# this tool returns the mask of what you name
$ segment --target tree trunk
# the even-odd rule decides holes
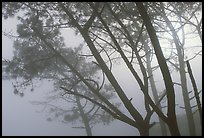
[[[194,93],[196,100],[197,104],[200,117],[201,123],[201,129],[202,127],[202,111],[201,102],[199,97],[199,93],[197,88],[195,80],[191,69],[189,61],[186,61],[187,66],[189,75],[190,76],[192,85],[193,85]]]
[[[149,129],[147,128],[145,129],[138,129],[140,134],[140,136],[149,136]]]
[[[82,104],[81,106],[80,97],[75,95],[74,96],[76,100],[78,109],[79,109],[80,115],[82,119],[86,132],[87,136],[92,136],[92,131],[89,123],[89,119],[87,115],[85,113],[83,109],[83,108]],[[76,87],[73,87],[74,92],[78,92],[77,91]],[[77,80],[77,78],[75,75],[75,80]]]
[[[143,19],[145,25],[151,41],[154,48],[155,53],[161,70],[163,76],[166,89],[167,95],[168,109],[167,110],[168,121],[169,121],[174,125],[170,125],[168,124],[170,131],[172,135],[180,135],[176,118],[175,107],[175,94],[173,84],[167,64],[162,52],[160,44],[156,35],[155,29],[153,27],[151,23],[151,21],[147,13],[145,8],[141,2],[137,2],[136,4],[142,19]]]
[[[75,96],[78,108],[79,108],[80,116],[81,116],[86,130],[87,136],[92,136],[92,133],[91,128],[89,124],[89,120],[85,113],[84,112],[83,108],[80,102],[80,98],[77,96]],[[74,90],[76,91],[75,87]]]
[[[147,122],[143,121],[143,125],[140,126],[140,128],[138,128],[138,130],[140,134],[140,136],[149,136],[149,122]]]
[[[195,128],[195,124],[192,111],[190,102],[189,97],[187,86],[186,76],[185,71],[184,52],[183,50],[182,52],[182,46],[180,44],[178,36],[174,29],[173,25],[171,23],[165,14],[163,9],[163,15],[164,19],[167,24],[167,25],[171,31],[173,39],[175,43],[177,51],[179,64],[179,70],[181,82],[182,91],[184,103],[184,105],[187,117],[188,124],[189,128],[189,132],[191,136],[195,136],[196,135]],[[164,6],[161,3],[162,7]]]
[[[168,125],[169,129],[170,132],[172,136],[180,136],[180,133],[177,127],[174,126],[177,126],[177,120],[173,120],[176,118],[169,118],[167,125]]]
[[[149,78],[150,85],[152,90],[153,96],[153,97],[156,105],[158,102],[158,108],[162,111],[161,105],[159,101],[159,99],[156,87],[154,80],[153,74],[151,66],[150,55],[151,54],[149,46],[148,46],[146,41],[142,41],[144,42],[144,47],[146,55],[147,65],[147,70]],[[167,131],[166,126],[162,119],[160,117],[159,119],[161,130],[162,136],[167,136]],[[143,37],[142,38],[143,40]]]

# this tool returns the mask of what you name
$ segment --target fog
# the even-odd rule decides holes
[[[35,136],[39,135],[44,136],[73,136],[82,135],[80,136],[86,135],[85,129],[80,129],[72,128],[72,123],[65,124],[59,121],[54,121],[50,122],[46,120],[48,116],[46,113],[39,112],[43,107],[31,104],[32,101],[43,101],[46,96],[47,92],[51,91],[51,85],[48,81],[44,81],[31,93],[29,88],[25,92],[25,96],[23,97],[16,96],[13,92],[14,90],[12,84],[12,80],[2,80],[2,135],[7,136],[23,136],[30,135]],[[115,136],[126,135],[138,135],[138,130],[120,121],[114,120],[109,126],[101,124],[95,125],[92,130],[94,135],[111,135]],[[6,37],[2,34],[2,57],[6,59],[11,59],[13,55],[13,40]],[[65,43],[72,47],[77,46],[82,42],[81,38],[74,35],[74,31],[68,29],[61,33],[66,36]],[[11,32],[12,34],[16,34],[16,26],[17,22],[14,17],[13,19],[3,20],[2,25],[2,30],[6,32]]]
[[[17,96],[13,94],[14,90],[12,84],[12,80],[2,80],[2,136],[24,136],[28,135],[33,136],[74,136],[78,135],[81,136],[86,135],[85,129],[81,129],[71,128],[76,124],[68,123],[63,123],[59,121],[47,121],[48,114],[41,112],[42,107],[31,104],[32,101],[37,101],[44,100],[46,97],[48,92],[52,90],[52,83],[43,80],[33,92],[27,89],[24,97]],[[137,84],[131,75],[126,69],[125,65],[121,64],[114,68],[113,71],[117,79],[129,98],[134,97],[132,101],[141,114],[145,115],[144,108],[143,94],[139,92]],[[92,131],[93,135],[104,136],[135,136],[139,135],[138,130],[118,120],[115,120],[108,125],[98,124],[93,127]],[[202,89],[202,57],[198,56],[190,62],[194,75],[198,88],[198,90]],[[73,30],[68,29],[61,33],[65,36],[65,41],[67,45],[71,47],[78,46],[83,40],[79,36],[75,36]],[[2,35],[2,57],[6,59],[11,59],[13,54],[13,49],[12,47],[13,43],[12,39],[10,39]],[[2,31],[15,33],[16,27],[17,22],[15,18],[3,20],[2,25]],[[154,78],[157,84],[158,91],[161,91],[165,88],[161,79],[161,73],[158,71],[157,75]],[[176,95],[176,102],[180,105],[178,106],[183,106],[183,101],[181,92],[180,87],[175,87]],[[174,72],[170,75],[172,75],[173,80],[179,82],[180,78],[178,72]],[[181,114],[184,113],[183,109],[176,107],[177,114]],[[151,120],[152,121],[158,120],[156,115],[154,114]],[[191,83],[188,79],[188,87],[192,89],[191,87]],[[124,112],[126,112],[126,110],[121,107]],[[192,44],[195,45],[195,42]]]

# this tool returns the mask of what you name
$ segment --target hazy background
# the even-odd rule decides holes
[[[20,97],[13,94],[13,90],[12,81],[6,80],[2,80],[2,135],[6,136],[9,135],[21,136],[26,135],[39,135],[56,136],[79,135],[86,135],[85,130],[83,129],[76,129],[72,128],[72,123],[64,124],[58,121],[54,121],[50,122],[46,120],[48,116],[44,113],[38,113],[43,108],[31,104],[30,101],[43,100],[46,96],[47,92],[51,91],[52,85],[46,81],[43,81],[41,85],[32,92],[25,92],[25,97]],[[121,65],[113,69],[115,75],[124,90],[129,97],[138,97],[133,99],[133,101],[136,105],[137,109],[143,114],[144,114],[142,93],[137,93],[138,86],[137,88],[135,81],[130,74],[126,69],[124,65]],[[126,124],[119,121],[115,120],[110,125],[106,126],[99,124],[93,127],[92,131],[94,136],[95,135],[138,135],[138,130]],[[199,56],[190,62],[199,91],[202,87],[202,58],[203,57]],[[13,54],[13,41],[2,35],[2,57],[6,59],[11,59]],[[63,32],[67,46],[78,46],[83,40],[79,37],[75,37],[73,30],[68,29]],[[2,31],[15,33],[16,27],[17,22],[15,18],[4,20],[2,22]],[[158,75],[155,76],[155,80],[157,84],[158,91],[163,91],[164,87],[163,83],[161,83],[161,75],[158,71]],[[176,93],[176,99],[177,103],[181,106],[183,105],[183,101],[181,97],[182,94],[179,87],[175,87]],[[179,82],[180,79],[178,73],[174,72],[172,75],[173,80]],[[178,114],[184,113],[183,109],[176,108]],[[189,43],[189,45],[197,45],[195,40],[194,42]],[[188,79],[189,88],[191,88],[191,84]],[[153,115],[153,119],[157,116]],[[197,44],[198,46],[200,43]]]
[[[72,123],[64,124],[60,122],[56,121],[50,122],[46,120],[48,116],[44,113],[38,113],[43,108],[32,104],[31,105],[31,101],[38,101],[43,100],[46,96],[47,92],[51,91],[51,85],[48,81],[43,81],[41,85],[32,92],[28,91],[26,92],[24,97],[17,96],[13,94],[13,90],[12,81],[6,80],[2,80],[2,135],[16,135],[20,136],[27,135],[47,135],[51,136],[53,135],[57,136],[78,135],[86,135],[85,130],[81,129],[72,128]],[[137,130],[134,128],[122,122],[116,120],[109,126],[105,126],[101,124],[95,126],[92,130],[94,135],[137,135]],[[2,57],[6,59],[11,59],[13,55],[13,40],[6,37],[2,34]],[[71,47],[78,46],[82,42],[81,38],[74,35],[74,31],[70,30],[71,29],[67,29],[61,33],[64,33],[66,44]],[[10,32],[15,36],[16,30],[16,26],[17,22],[14,17],[13,19],[2,20],[2,31]]]

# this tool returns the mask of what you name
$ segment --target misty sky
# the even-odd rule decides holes
[[[31,101],[42,100],[46,97],[46,93],[53,89],[48,82],[44,81],[42,83],[34,92],[27,91],[24,97],[20,97],[13,94],[12,81],[7,80],[3,80],[2,83],[2,135],[6,136],[7,135],[35,135],[51,135],[59,136],[76,135],[86,135],[85,130],[81,129],[73,129],[71,124],[64,124],[58,121],[51,122],[47,121],[47,113],[39,113],[41,107],[31,104]],[[101,124],[97,125],[93,128],[93,135],[138,135],[138,131],[134,128],[117,120],[112,122],[109,126],[105,126]],[[116,68],[113,71],[119,81],[119,83],[126,92],[128,97],[142,97],[142,93],[137,93],[136,91],[138,87],[135,81],[127,70],[124,65],[121,65]],[[199,91],[202,87],[202,58],[203,57],[199,56],[190,62]],[[82,41],[81,37],[76,37],[73,32],[69,28],[63,32],[67,46],[72,46],[70,47],[78,46]],[[9,39],[2,35],[2,54],[3,58],[7,59],[11,59],[13,52],[12,48],[13,42]],[[15,33],[16,26],[17,22],[15,18],[11,18],[13,19],[3,20],[2,25],[3,26],[2,31]],[[159,71],[155,78],[156,83],[157,81],[157,89],[161,92],[164,88],[163,81],[161,84],[161,75]],[[139,98],[137,99],[133,99],[133,102],[137,105],[136,107],[139,111],[144,112],[143,107],[143,98]],[[181,97],[181,92],[179,87],[175,87],[176,93],[176,100],[182,107],[183,101]],[[179,82],[179,75],[175,71],[172,75],[173,80]],[[178,113],[183,113],[183,109],[177,108]],[[193,45],[200,45],[200,41],[198,44],[194,40]],[[191,88],[191,82],[188,80],[189,88]],[[155,118],[155,115],[152,117]]]

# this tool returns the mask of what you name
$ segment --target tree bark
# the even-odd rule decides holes
[[[162,52],[160,44],[156,35],[155,29],[153,27],[151,23],[151,21],[147,13],[145,8],[141,2],[136,2],[137,7],[146,27],[148,33],[151,41],[154,48],[157,59],[163,76],[166,89],[167,95],[168,108],[167,110],[168,122],[172,122],[170,123],[168,123],[169,128],[172,135],[176,136],[176,135],[180,136],[180,132],[179,131],[177,122],[176,118],[175,107],[175,94],[173,84],[167,64]]]
[[[140,135],[141,136],[149,136],[149,124],[147,124],[142,127],[138,128]]]

